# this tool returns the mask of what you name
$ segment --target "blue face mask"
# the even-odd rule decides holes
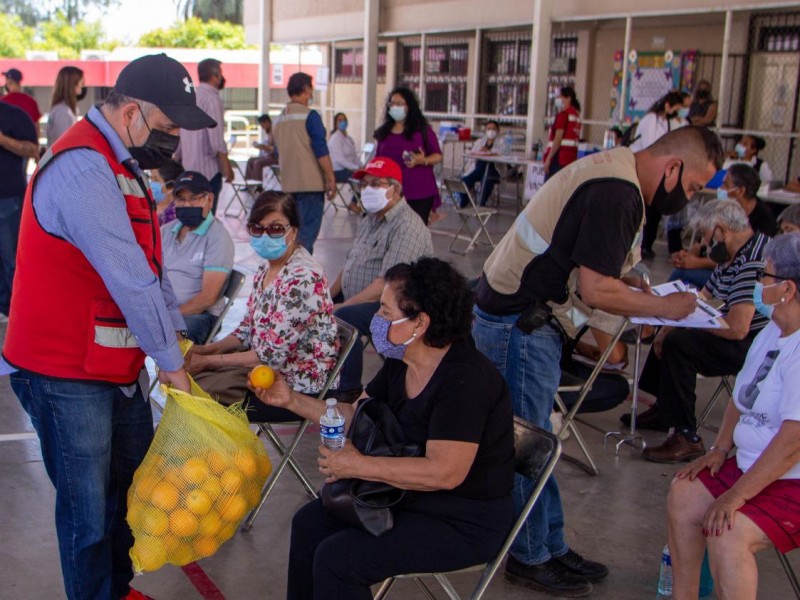
[[[152,179],[149,183],[152,194],[155,202],[159,203],[165,199],[165,195],[162,184],[153,180]]]
[[[678,116],[685,119],[688,118],[690,110],[688,107],[683,107],[679,109],[678,110]]]
[[[716,196],[718,200],[727,200],[729,199],[729,195],[727,190],[721,188],[717,188],[716,192]]]
[[[389,109],[389,114],[392,119],[397,122],[404,121],[407,116],[407,108],[404,106],[391,106]]]
[[[285,238],[285,236],[277,238],[272,238],[265,234],[258,237],[251,237],[250,244],[254,251],[261,257],[267,260],[276,260],[285,254],[288,248]]]
[[[409,317],[391,321],[377,314],[373,316],[370,327],[371,338],[377,352],[387,358],[401,360],[404,356],[407,346],[415,340],[417,336],[416,333],[408,340],[402,344],[394,344],[388,339],[388,335],[390,327],[395,324],[399,324],[409,320]]]
[[[337,125],[338,130],[343,133],[346,131],[348,124],[349,123],[345,120],[341,120]]]
[[[781,284],[777,283],[769,286],[765,286],[760,282],[756,282],[753,292],[753,301],[756,311],[771,320],[774,310],[775,304],[765,304],[763,301],[763,290],[767,287],[772,287]]]

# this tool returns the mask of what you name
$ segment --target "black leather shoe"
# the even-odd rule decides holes
[[[637,428],[641,429],[666,432],[673,426],[667,422],[656,405],[654,405],[643,412],[638,414],[636,420]],[[626,413],[620,416],[620,420],[626,427],[630,427],[631,421],[631,417],[630,413]]]
[[[558,559],[552,558],[548,561],[539,565],[526,565],[509,555],[505,567],[505,575],[507,580],[526,587],[560,597],[575,598],[589,595],[592,591],[592,584],[585,578],[570,572]]]
[[[602,564],[584,559],[582,556],[570,549],[565,555],[553,558],[563,565],[569,572],[580,576],[591,582],[597,582],[602,580],[608,576],[609,572],[608,568]]]
[[[656,254],[655,253],[652,249],[647,249],[643,248],[641,249],[641,253],[642,259],[643,259],[647,260],[655,258]]]

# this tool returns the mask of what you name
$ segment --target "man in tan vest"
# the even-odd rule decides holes
[[[313,95],[312,77],[299,71],[289,78],[287,89],[290,100],[283,112],[273,120],[273,134],[279,157],[282,190],[293,195],[299,212],[300,224],[297,241],[311,253],[320,229],[324,208],[325,192],[330,200],[336,192],[336,183],[326,139],[326,131],[318,112],[309,108]]]
[[[535,195],[486,262],[476,289],[474,336],[477,347],[492,360],[507,380],[516,414],[542,428],[551,430],[549,419],[560,378],[561,335],[555,319],[577,320],[577,304],[624,316],[658,316],[678,320],[693,312],[696,296],[685,292],[662,297],[629,289],[631,285],[647,290],[643,281],[624,276],[637,259],[646,205],[663,214],[675,214],[710,180],[722,163],[722,149],[717,136],[705,128],[686,127],[665,135],[652,146],[635,154],[623,147],[595,154],[573,163],[551,178]],[[510,551],[506,569],[507,579],[554,595],[576,597],[591,593],[592,583],[608,575],[606,566],[583,558],[567,546],[563,533],[564,519],[556,478],[551,477]],[[531,494],[530,481],[517,476],[514,493],[515,503]],[[567,281],[576,273],[582,302],[570,298]]]

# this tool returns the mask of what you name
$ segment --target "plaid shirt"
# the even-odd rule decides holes
[[[342,291],[346,300],[362,291],[378,277],[382,277],[389,268],[399,263],[407,263],[415,261],[424,256],[433,256],[433,248],[430,232],[417,213],[412,210],[403,198],[393,207],[381,218],[374,214],[370,214],[359,224],[353,246],[347,253],[342,279]]]

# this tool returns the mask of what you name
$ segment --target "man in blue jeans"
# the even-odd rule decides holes
[[[477,347],[494,362],[508,383],[516,415],[550,431],[549,419],[560,378],[561,333],[554,314],[568,314],[573,322],[578,318],[570,310],[567,282],[574,269],[578,271],[578,287],[584,304],[622,316],[654,315],[680,320],[694,309],[694,295],[687,293],[659,297],[630,289],[631,285],[647,290],[642,281],[632,277],[622,278],[636,262],[646,205],[666,215],[676,212],[713,176],[723,157],[717,136],[703,128],[688,127],[663,136],[656,144],[634,155],[628,148],[618,148],[575,162],[556,174],[540,189],[487,260],[476,290],[474,337]],[[569,548],[564,537],[564,517],[556,478],[551,477],[510,551],[505,571],[508,580],[564,598],[590,594],[593,582],[602,580],[609,573],[605,565],[587,560]],[[531,481],[517,475],[513,494],[518,511],[533,491]]]
[[[28,114],[19,108],[0,101],[0,322],[5,321],[10,309],[12,285],[15,270],[17,242],[20,222],[22,203],[26,185],[26,170],[28,159],[38,157],[38,140],[35,127]]]
[[[11,372],[11,385],[38,433],[45,469],[56,490],[55,520],[66,596],[71,600],[120,599],[139,600],[145,597],[128,586],[133,576],[129,551],[134,541],[126,521],[127,495],[133,475],[153,439],[152,417],[147,398],[146,354],[160,367],[158,379],[188,393],[189,383],[178,342],[185,327],[167,277],[163,276],[161,241],[154,200],[141,170],[157,168],[170,158],[178,144],[178,130],[213,127],[216,123],[196,105],[195,91],[185,68],[164,54],[141,57],[125,66],[104,105],[92,108],[84,119],[72,126],[44,155],[25,195],[18,248],[25,259],[17,267],[11,317],[0,362],[0,374]]]

